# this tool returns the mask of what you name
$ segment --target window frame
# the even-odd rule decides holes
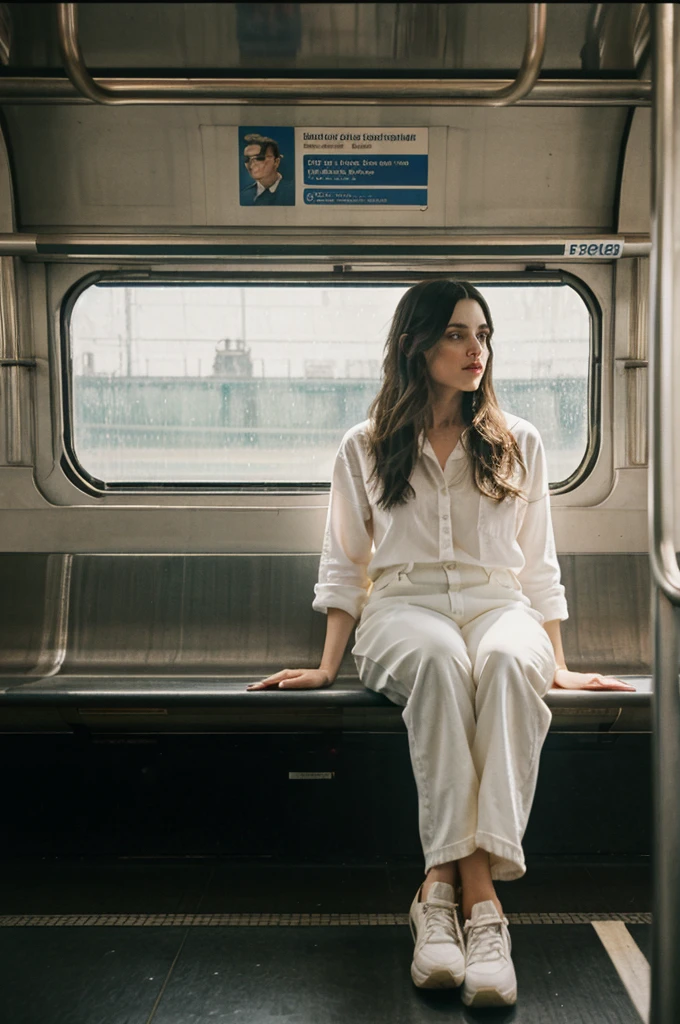
[[[109,282],[119,287],[166,285],[268,285],[296,284],[300,286],[324,285],[329,286],[411,285],[423,280],[447,277],[469,281],[479,287],[507,284],[546,286],[558,284],[573,288],[585,304],[590,322],[587,397],[587,440],[582,459],[569,477],[550,485],[550,496],[566,494],[576,489],[589,477],[598,459],[602,443],[602,361],[603,357],[602,312],[599,302],[588,284],[571,271],[543,266],[512,271],[452,270],[401,267],[395,262],[395,270],[365,271],[359,265],[339,265],[330,270],[289,270],[273,268],[265,271],[206,271],[158,270],[137,272],[131,268],[92,271],[82,276],[67,289],[59,309],[62,433],[61,467],[67,479],[81,491],[93,497],[170,495],[310,495],[330,492],[330,481],[253,483],[225,482],[107,482],[96,477],[82,465],[74,445],[74,420],[71,325],[73,309],[80,296],[91,286]]]

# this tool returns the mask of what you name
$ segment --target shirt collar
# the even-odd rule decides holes
[[[441,467],[436,455],[428,438],[425,430],[421,430],[418,439],[418,449],[419,453],[426,456],[435,462],[441,470]],[[460,440],[449,457],[450,462],[454,462],[464,458],[466,454],[462,442]]]
[[[260,181],[256,181],[256,198],[260,196],[263,192],[268,190],[269,192],[274,193],[278,187],[282,179],[282,175],[278,172],[277,179],[268,189],[263,186]]]

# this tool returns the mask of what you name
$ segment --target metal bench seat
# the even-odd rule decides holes
[[[351,638],[334,687],[315,691],[246,691],[246,685],[287,666],[318,664],[325,633],[325,618],[310,609],[318,568],[318,554],[192,556],[76,555],[0,554],[0,729],[8,731],[71,730],[78,726],[110,731],[231,731],[328,730],[403,731],[401,709],[361,686],[351,654]],[[579,732],[616,731],[647,732],[651,727],[651,702],[648,558],[645,554],[560,555],[570,614],[562,632],[569,667],[631,677],[637,693],[553,690],[546,699],[553,715],[553,730]]]
[[[59,722],[66,728],[79,724],[108,729],[172,731],[190,728],[219,731],[295,731],[299,730],[398,731],[404,729],[400,708],[382,696],[366,689],[356,677],[340,676],[331,688],[312,690],[280,690],[246,691],[247,684],[263,677],[259,674],[214,677],[76,675],[41,678],[4,678],[0,685],[0,728],[20,728],[32,722],[37,729]],[[636,692],[551,690],[545,699],[553,714],[552,730],[560,732],[651,732],[651,676],[621,676],[636,687]]]

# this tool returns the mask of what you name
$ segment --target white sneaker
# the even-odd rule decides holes
[[[471,919],[465,922],[466,956],[465,981],[461,996],[464,1005],[477,1007],[506,1006],[515,1004],[517,999],[517,985],[515,972],[511,957],[511,944],[507,918],[500,916],[493,901],[487,900],[473,905]]]
[[[417,892],[410,909],[409,922],[415,945],[411,974],[414,984],[421,988],[455,988],[461,984],[465,976],[464,941],[459,922],[452,884],[434,881],[424,902],[419,902],[422,885]]]

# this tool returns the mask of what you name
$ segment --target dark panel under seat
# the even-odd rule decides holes
[[[542,750],[537,789],[523,845],[526,854],[579,855],[589,854],[599,856],[622,854],[645,855],[651,852],[652,824],[651,736],[601,733],[593,735],[549,735]]]
[[[127,914],[171,914],[197,911],[209,880],[214,876],[215,866],[214,858],[186,859],[146,859],[63,857],[34,855],[29,857],[16,857],[0,861],[0,917],[14,915]]]
[[[35,856],[2,860],[0,874],[0,920],[12,915],[211,914],[406,914],[423,876],[422,859],[406,863],[393,860],[370,864],[280,863],[271,859],[203,857],[199,858],[99,858]],[[648,914],[651,909],[651,864],[643,858],[602,859],[597,863],[576,862],[570,858],[544,858],[530,857],[527,872],[521,879],[496,885],[507,914]]]
[[[325,734],[194,736],[5,736],[0,747],[0,770],[10,783],[5,787],[0,857],[42,855],[151,856],[216,856],[292,862],[344,863],[419,862],[422,857],[417,824],[417,799],[406,734],[332,733]],[[651,842],[649,736],[600,734],[549,736],[542,753],[537,792],[524,844],[526,856],[565,855],[584,858],[649,854]]]

